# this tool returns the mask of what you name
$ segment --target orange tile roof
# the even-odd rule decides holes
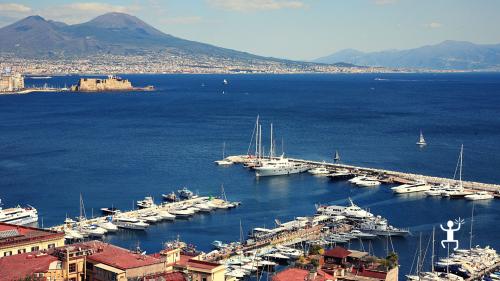
[[[43,273],[47,272],[51,263],[59,260],[55,257],[50,255],[44,254],[28,253],[24,253],[0,258],[0,276],[2,281],[24,280],[26,277],[31,276],[35,273]]]
[[[220,266],[221,266],[221,264],[210,262],[197,260],[191,259],[187,261],[188,266],[189,266],[202,269],[211,270],[212,270]]]
[[[124,270],[128,269],[141,267],[161,263],[163,262],[163,260],[152,256],[147,255],[143,255],[135,253],[123,248],[102,242],[98,241],[91,241],[78,244],[73,244],[73,246],[77,246],[90,247],[95,251],[90,255],[86,257],[90,261],[101,263],[120,269]]]
[[[309,276],[309,271],[304,269],[294,268],[288,268],[278,273],[274,276],[272,277],[272,281],[302,281],[307,280],[308,274]],[[320,271],[314,280],[315,281],[326,281],[327,279],[325,276],[321,275]]]
[[[64,233],[32,227],[22,226],[0,222],[0,231],[7,231],[12,230],[16,231],[20,235],[3,238],[0,238],[0,247],[4,247],[17,245],[21,244],[30,243],[41,241],[46,241],[47,239],[62,238],[64,237]]]

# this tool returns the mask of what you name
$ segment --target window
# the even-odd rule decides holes
[[[50,249],[55,248],[55,244],[53,243],[54,244],[50,244],[48,245],[48,249]]]
[[[88,263],[87,261],[86,266],[87,271],[93,271],[93,264],[89,262]]]
[[[4,252],[4,256],[3,254],[4,258],[6,256],[11,256],[12,255],[12,251],[8,251]]]
[[[69,281],[76,281],[76,278],[70,278]]]
[[[18,249],[18,253],[17,251],[18,254],[26,253],[26,249],[24,248],[22,249]]]
[[[69,264],[69,273],[73,273],[76,272],[76,263],[71,263],[73,264]]]
[[[31,248],[31,252],[36,251],[40,250],[39,249],[39,246],[34,246],[32,247]]]

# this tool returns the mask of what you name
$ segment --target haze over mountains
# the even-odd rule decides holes
[[[428,69],[441,70],[500,70],[500,44],[490,45],[480,45],[469,42],[448,40],[438,44],[405,50],[391,50],[365,53],[357,50],[349,49],[343,50],[327,56],[316,59],[314,62],[326,63],[337,62],[341,61],[358,65],[378,66],[394,68]]]
[[[173,52],[214,56],[220,56],[243,59],[263,59],[263,57],[256,56],[248,53],[222,48],[211,45],[183,39],[161,32],[134,16],[121,13],[107,13],[85,23],[70,25],[45,19],[39,16],[31,16],[0,29],[0,38],[8,38],[8,40],[0,40],[0,52],[12,53],[20,57],[53,56],[82,56],[105,53],[121,55],[137,55],[166,50]]]

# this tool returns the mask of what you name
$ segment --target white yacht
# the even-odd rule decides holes
[[[155,204],[153,198],[151,196],[147,196],[142,200],[137,201],[137,206],[140,208],[149,208],[155,206]]]
[[[98,223],[97,226],[104,229],[109,232],[115,232],[119,229],[118,228],[115,224],[112,223],[112,218],[110,217],[106,218],[103,222]]]
[[[25,225],[37,222],[38,220],[38,216],[37,211],[34,207],[30,206],[24,207],[19,206],[11,208],[2,209],[1,205],[1,199],[0,202],[0,222],[13,224],[20,225]]]
[[[427,144],[424,138],[422,131],[420,131],[419,139],[416,144],[420,146],[424,146],[427,145]]]
[[[494,197],[494,196],[487,192],[483,191],[479,191],[473,194],[467,195],[466,194],[465,199],[473,201],[478,200],[486,200],[493,199]]]
[[[317,213],[330,216],[344,216],[350,218],[360,219],[364,219],[373,217],[373,214],[367,211],[362,209],[358,206],[354,204],[350,197],[349,200],[350,206],[339,206],[335,205],[329,206],[317,206]]]
[[[428,191],[432,188],[425,182],[416,182],[418,183],[410,184],[405,184],[401,185],[391,188],[391,189],[394,193],[401,194],[419,192],[423,192]]]
[[[363,180],[367,177],[364,175],[357,175],[359,176],[355,176],[355,177],[348,180],[349,183],[356,184],[358,181]]]
[[[194,193],[185,187],[182,187],[184,188],[178,190],[179,196],[182,199],[191,199],[195,197]]]
[[[120,228],[123,228],[137,230],[144,230],[150,225],[143,221],[136,218],[126,217],[115,217],[112,222]]]
[[[175,215],[163,210],[160,210],[158,213],[159,216],[164,220],[168,220],[170,221],[175,220],[176,216]]]
[[[378,186],[382,183],[376,178],[372,177],[365,177],[365,178],[357,180],[355,183],[357,185],[361,187],[373,187]]]
[[[442,192],[447,188],[450,186],[448,185],[432,185],[430,189],[424,192],[427,196],[441,196]]]
[[[262,166],[254,168],[256,172],[256,177],[267,176],[286,175],[299,173],[304,172],[310,169],[310,167],[308,164],[290,161],[282,155],[279,159],[271,159],[267,161],[262,163]]]
[[[169,211],[169,212],[177,217],[182,218],[188,217],[194,215],[195,213],[192,209],[188,208],[189,209],[173,209]]]
[[[361,231],[366,232],[377,235],[386,236],[405,236],[409,234],[409,230],[397,228],[389,225],[386,219],[379,216],[364,221],[359,225],[357,229]]]
[[[313,168],[307,171],[310,173],[310,174],[320,176],[325,176],[331,173],[330,172],[327,168],[326,169],[325,163],[323,160],[323,164],[320,166]]]

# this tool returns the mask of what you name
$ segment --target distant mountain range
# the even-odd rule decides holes
[[[39,16],[30,16],[0,29],[0,52],[6,52],[25,57],[48,56],[84,56],[99,53],[106,53],[124,55],[134,55],[165,50],[187,53],[193,53],[244,59],[263,58],[251,54],[218,47],[211,45],[178,38],[164,33],[147,24],[136,17],[121,13],[107,13],[85,23],[70,25],[45,19]]]
[[[500,44],[490,45],[480,45],[469,42],[448,40],[438,44],[405,50],[391,50],[365,53],[357,50],[348,49],[337,52],[331,55],[319,58],[313,61],[322,63],[343,62],[359,65],[372,66],[378,66],[394,68],[428,69],[439,70],[500,70]]]

